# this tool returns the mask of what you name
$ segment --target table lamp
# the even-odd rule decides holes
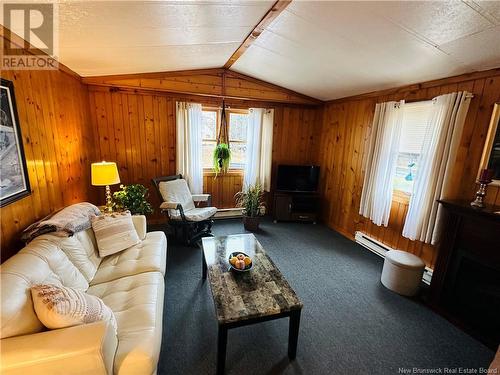
[[[107,162],[103,161],[98,163],[91,163],[91,184],[95,186],[106,186],[106,199],[105,212],[113,212],[111,192],[110,189],[110,185],[112,185],[120,183],[120,179],[116,163],[112,162]]]

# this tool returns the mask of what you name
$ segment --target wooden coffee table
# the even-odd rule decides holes
[[[217,374],[224,374],[227,342],[227,333],[229,329],[281,318],[289,317],[289,331],[288,356],[291,360],[295,359],[296,354],[302,304],[298,297],[285,278],[264,250],[253,234],[240,234],[225,236],[203,238],[202,243],[203,252],[202,273],[203,279],[208,277],[215,307],[215,311],[218,323],[217,366]],[[230,253],[239,251],[247,254],[253,259],[253,267],[249,272],[240,273],[230,270],[228,259]]]

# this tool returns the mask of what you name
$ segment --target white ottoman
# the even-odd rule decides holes
[[[418,257],[408,252],[397,250],[393,250],[386,252],[381,278],[382,284],[389,289],[399,294],[407,296],[412,296],[416,294],[425,268],[424,262]]]

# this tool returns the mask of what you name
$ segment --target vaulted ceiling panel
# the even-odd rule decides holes
[[[61,2],[59,6],[60,24],[60,61],[84,76],[93,75],[116,74],[221,67],[273,4],[273,1],[201,1],[200,2],[184,1],[81,1]]]
[[[499,39],[496,16],[497,6],[489,3],[483,8],[478,3],[409,1],[371,2],[323,2],[293,1],[232,67],[236,71],[268,81],[325,100],[418,82],[499,66],[500,44],[491,45],[493,39]]]
[[[221,67],[221,56],[230,56],[239,43],[223,43],[225,44],[207,45],[170,46],[166,48],[131,47],[98,48],[94,49],[95,53],[90,54],[79,48],[66,49],[70,55],[61,61],[82,76],[89,76],[115,74],[125,74],[129,73],[186,70],[210,67]]]
[[[492,26],[491,22],[466,3],[455,0],[450,1],[398,1],[376,2],[372,4],[365,4],[365,8],[393,22],[397,25],[416,35],[424,38],[436,45],[440,45],[445,43],[477,33]]]

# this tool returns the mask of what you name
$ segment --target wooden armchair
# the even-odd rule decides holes
[[[153,178],[152,181],[162,202],[160,206],[161,212],[166,214],[168,218],[168,224],[173,230],[176,237],[181,233],[184,241],[190,245],[197,243],[202,237],[211,236],[211,229],[213,222],[212,218],[218,209],[210,206],[211,202],[211,198],[210,194],[198,194],[192,195],[186,181],[179,175]],[[207,207],[197,207],[194,202],[207,202]]]

